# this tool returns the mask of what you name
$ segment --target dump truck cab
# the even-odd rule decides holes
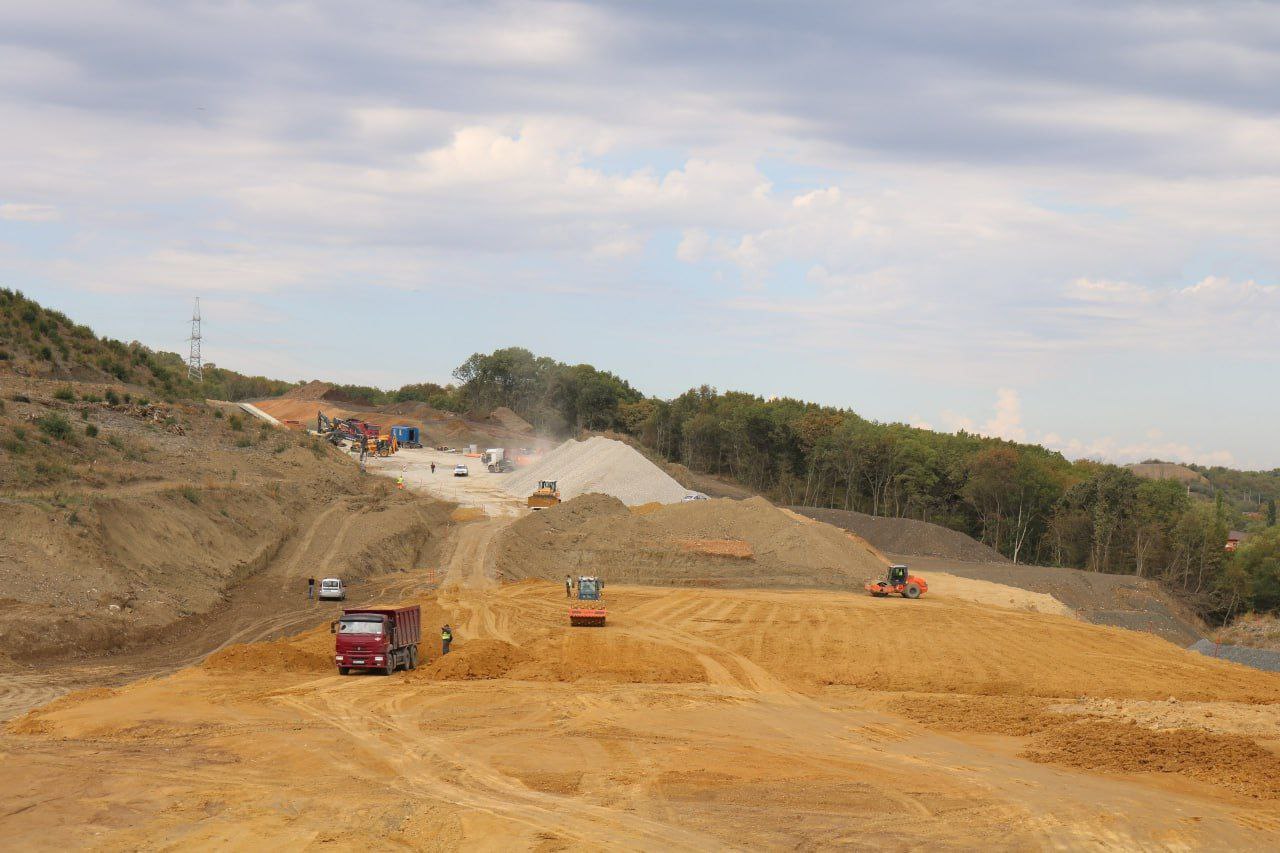
[[[389,675],[398,668],[415,669],[418,661],[417,645],[420,640],[420,607],[415,605],[407,607],[347,609],[330,627],[335,636],[335,663],[341,676],[353,670],[375,670]]]

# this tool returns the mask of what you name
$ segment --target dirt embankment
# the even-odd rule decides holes
[[[394,425],[417,427],[421,432],[423,444],[430,447],[443,445],[458,448],[472,443],[480,447],[502,447],[514,450],[523,447],[545,448],[550,442],[536,436],[528,424],[508,409],[495,410],[488,418],[475,419],[440,410],[418,401],[409,401],[376,406],[352,402],[331,391],[325,383],[311,383],[280,397],[252,401],[255,406],[271,416],[302,428],[314,428],[319,410],[332,419],[356,418],[376,424],[386,429]]]
[[[296,578],[334,574],[353,580],[398,567],[418,569],[448,523],[446,509],[435,511],[431,502],[392,493],[388,483],[364,481],[345,455],[314,439],[256,423],[232,406],[142,402],[122,388],[8,377],[2,383],[9,397],[0,413],[1,462],[14,460],[28,488],[8,488],[0,497],[0,646],[15,660],[38,660],[48,656],[118,650],[175,625],[220,611],[246,582],[266,575],[277,579],[260,594],[296,594]],[[57,469],[43,459],[57,458]]]
[[[1108,625],[1155,634],[1184,648],[1203,636],[1204,628],[1193,614],[1162,590],[1155,581],[1128,575],[1112,575],[1067,568],[1020,565],[1009,563],[974,563],[936,558],[910,557],[911,567],[926,571],[938,571],[1050,595],[1065,604],[1081,618],[1099,625]]]
[[[922,555],[977,562],[1009,562],[1003,555],[986,545],[962,533],[931,523],[913,519],[881,517],[845,510],[794,506],[789,509],[806,516],[847,530],[863,538],[884,552],[901,555]]]
[[[613,583],[634,583],[679,586],[853,588],[868,578],[882,576],[888,563],[867,544],[833,527],[797,520],[760,497],[745,501],[715,500],[682,503],[633,513],[617,499],[593,493],[516,521],[503,534],[496,562],[505,578],[562,579],[565,575],[596,574]]]

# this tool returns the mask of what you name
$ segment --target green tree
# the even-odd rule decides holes
[[[1266,523],[1268,527],[1275,527],[1277,524],[1277,501],[1273,498],[1268,501],[1266,513]]]
[[[1273,526],[1253,535],[1241,545],[1234,561],[1248,580],[1249,602],[1254,609],[1268,611],[1280,610],[1280,527]]]

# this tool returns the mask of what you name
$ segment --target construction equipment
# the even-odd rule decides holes
[[[928,590],[927,582],[923,578],[909,574],[907,566],[895,564],[889,567],[886,580],[867,582],[864,587],[871,595],[878,597],[886,597],[891,594],[899,594],[906,599],[917,599]]]
[[[481,461],[490,473],[507,473],[515,470],[515,466],[506,456],[504,448],[491,448],[485,450],[481,457]]]
[[[595,604],[587,605],[580,603],[570,608],[569,613],[571,627],[601,627],[605,625],[607,612],[601,599],[602,583],[596,576],[579,576],[577,586],[577,598],[579,602],[595,602]]]
[[[331,633],[335,634],[335,662],[340,675],[346,675],[352,670],[373,670],[389,676],[397,669],[415,670],[418,663],[418,647],[421,637],[421,617],[419,604],[409,606],[373,608],[344,608],[341,617],[331,624]]]
[[[345,439],[338,427],[338,423],[325,415],[323,411],[317,411],[316,429],[316,433],[321,437],[333,444],[340,446]]]
[[[558,505],[561,501],[561,496],[557,486],[558,481],[539,481],[539,486],[527,500],[528,507],[533,510],[538,510]]]

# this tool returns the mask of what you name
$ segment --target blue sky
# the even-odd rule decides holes
[[[392,385],[445,378],[469,353],[510,345],[619,372],[648,393],[670,396],[698,383],[848,406],[867,416],[1047,443],[1069,455],[1127,461],[1151,456],[1250,467],[1278,467],[1280,339],[1280,7],[1267,3],[698,3],[72,3],[0,5],[0,279],[116,338],[181,350],[192,297],[204,300],[206,359],[252,373]]]

